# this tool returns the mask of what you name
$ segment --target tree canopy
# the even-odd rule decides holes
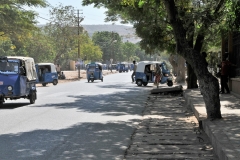
[[[37,15],[38,14],[33,11],[29,11],[23,8],[25,7],[24,6],[46,7],[47,4],[46,4],[45,0],[20,0],[22,1],[16,0],[4,0],[0,2],[0,36],[8,36],[13,37],[18,35],[18,36],[26,34],[27,31],[31,30],[36,29],[35,23],[36,25],[36,23],[35,19]]]
[[[216,35],[224,35],[228,31],[238,30],[238,22],[237,22],[240,5],[239,1],[225,0],[214,1],[202,0],[122,0],[116,1],[94,0],[83,0],[82,4],[84,5],[95,4],[96,7],[104,7],[109,9],[107,14],[108,18],[107,20],[113,20],[120,17],[125,21],[128,21],[134,24],[137,34],[142,38],[141,45],[148,53],[153,53],[155,49],[161,50],[166,49],[174,51],[183,57],[187,62],[188,66],[191,66],[198,80],[200,87],[206,106],[208,118],[221,118],[219,91],[219,84],[216,78],[208,71],[205,57],[200,54],[207,42],[216,40]]]

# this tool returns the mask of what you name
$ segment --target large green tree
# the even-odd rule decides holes
[[[16,52],[21,48],[23,44],[22,40],[29,32],[30,31],[35,30],[38,28],[34,25],[36,24],[36,20],[35,20],[37,15],[38,14],[33,11],[29,11],[23,8],[26,6],[45,7],[46,7],[46,1],[44,0],[1,0],[0,3],[0,37],[10,37],[10,38],[12,42],[16,47],[15,48],[15,52]]]
[[[93,40],[94,44],[98,45],[101,49],[103,53],[102,59],[103,63],[110,61],[111,57],[112,58],[114,62],[113,63],[117,61],[118,60],[118,56],[117,56],[120,51],[121,38],[119,34],[114,32],[102,31],[104,32],[95,32],[92,37],[92,42]]]
[[[208,118],[222,118],[220,109],[219,88],[218,80],[208,71],[205,58],[200,54],[205,41],[208,35],[216,35],[212,31],[223,26],[224,22],[228,22],[229,26],[233,26],[234,18],[237,16],[235,10],[239,9],[238,1],[226,0],[211,1],[199,0],[122,0],[116,1],[94,0],[83,0],[83,5],[93,4],[94,3],[96,7],[103,6],[109,9],[108,16],[109,20],[113,20],[119,15],[125,20],[133,23],[139,36],[143,39],[142,44],[150,51],[157,47],[164,48],[172,47],[171,43],[165,43],[168,41],[172,42],[173,39],[174,41],[176,52],[186,60],[193,70],[199,83],[200,87],[206,106]],[[230,16],[232,19],[228,20]]]
[[[131,62],[129,61],[133,61],[137,47],[136,45],[130,42],[125,42],[124,44],[123,42],[122,48],[123,54],[126,55],[126,61]]]
[[[83,18],[77,15],[77,10],[72,6],[64,6],[60,3],[57,7],[50,9],[50,22],[44,27],[43,32],[51,43],[52,49],[50,54],[54,56],[52,62],[56,64],[58,63],[62,65],[62,67],[67,68],[70,60],[87,60],[98,61],[102,59],[102,53],[99,47],[95,46],[88,35],[84,28],[79,25]]]
[[[24,45],[24,53],[26,53],[25,57],[26,56],[29,56],[34,58],[35,62],[38,63],[45,62],[52,63],[54,58],[55,58],[54,50],[54,46],[55,42],[50,39],[52,38],[49,37],[41,31],[34,31],[29,34],[28,38],[25,38]]]

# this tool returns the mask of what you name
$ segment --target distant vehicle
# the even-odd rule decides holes
[[[5,100],[9,99],[10,100],[14,100],[22,98],[26,99],[25,98],[30,100],[30,104],[34,104],[36,99],[37,99],[37,94],[36,85],[37,75],[35,66],[34,59],[30,57],[10,56],[6,56],[8,57],[0,57],[0,106],[2,106],[5,101]]]
[[[112,70],[116,70],[117,66],[117,64],[112,64]]]
[[[120,67],[120,64],[118,62],[116,65],[116,71],[119,71]]]
[[[134,67],[134,64],[129,64],[129,68],[131,72],[132,71]]]
[[[107,64],[102,64],[102,68],[103,70],[107,70]]]
[[[143,86],[141,85],[147,86],[148,83],[154,83],[154,77],[155,73],[156,65],[160,65],[162,71],[162,75],[160,83],[162,84],[167,83],[168,86],[173,86],[172,77],[169,70],[168,70],[165,62],[151,61],[142,61],[138,63],[135,75],[135,79],[136,83],[138,86]],[[146,70],[148,67],[149,71],[147,73]]]
[[[57,85],[58,81],[58,76],[55,65],[52,63],[38,63],[34,66],[36,66],[37,75],[38,75],[37,83],[39,83],[43,85],[41,86],[45,86],[49,83],[52,83],[53,85]]]
[[[87,77],[88,83],[89,81],[94,82],[94,80],[101,80],[103,82],[102,66],[102,64],[98,62],[94,62],[87,65]]]
[[[119,73],[124,72],[128,72],[129,70],[129,66],[127,62],[122,62],[118,64],[118,69]]]

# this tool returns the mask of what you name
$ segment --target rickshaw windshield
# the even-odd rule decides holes
[[[7,60],[9,61],[5,60],[0,60],[0,73],[5,74],[17,74],[19,71],[19,65],[18,61],[13,61]]]

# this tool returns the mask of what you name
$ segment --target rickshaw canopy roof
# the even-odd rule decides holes
[[[139,63],[138,61],[136,72],[144,72],[145,68],[146,65],[159,64],[161,64],[161,62],[157,61],[140,61]]]
[[[52,63],[38,63],[35,65],[42,66],[50,66],[51,72],[52,74],[52,72],[56,72],[56,66]]]
[[[102,66],[102,63],[98,62],[94,62],[87,64],[90,65],[95,65],[93,64],[98,65]]]
[[[34,59],[30,57],[14,56],[7,56],[7,59],[14,59],[24,61],[25,65],[26,75],[29,81],[34,80],[38,79],[37,78],[36,70],[35,65]]]
[[[53,63],[37,63],[37,65],[54,65],[55,66]]]

